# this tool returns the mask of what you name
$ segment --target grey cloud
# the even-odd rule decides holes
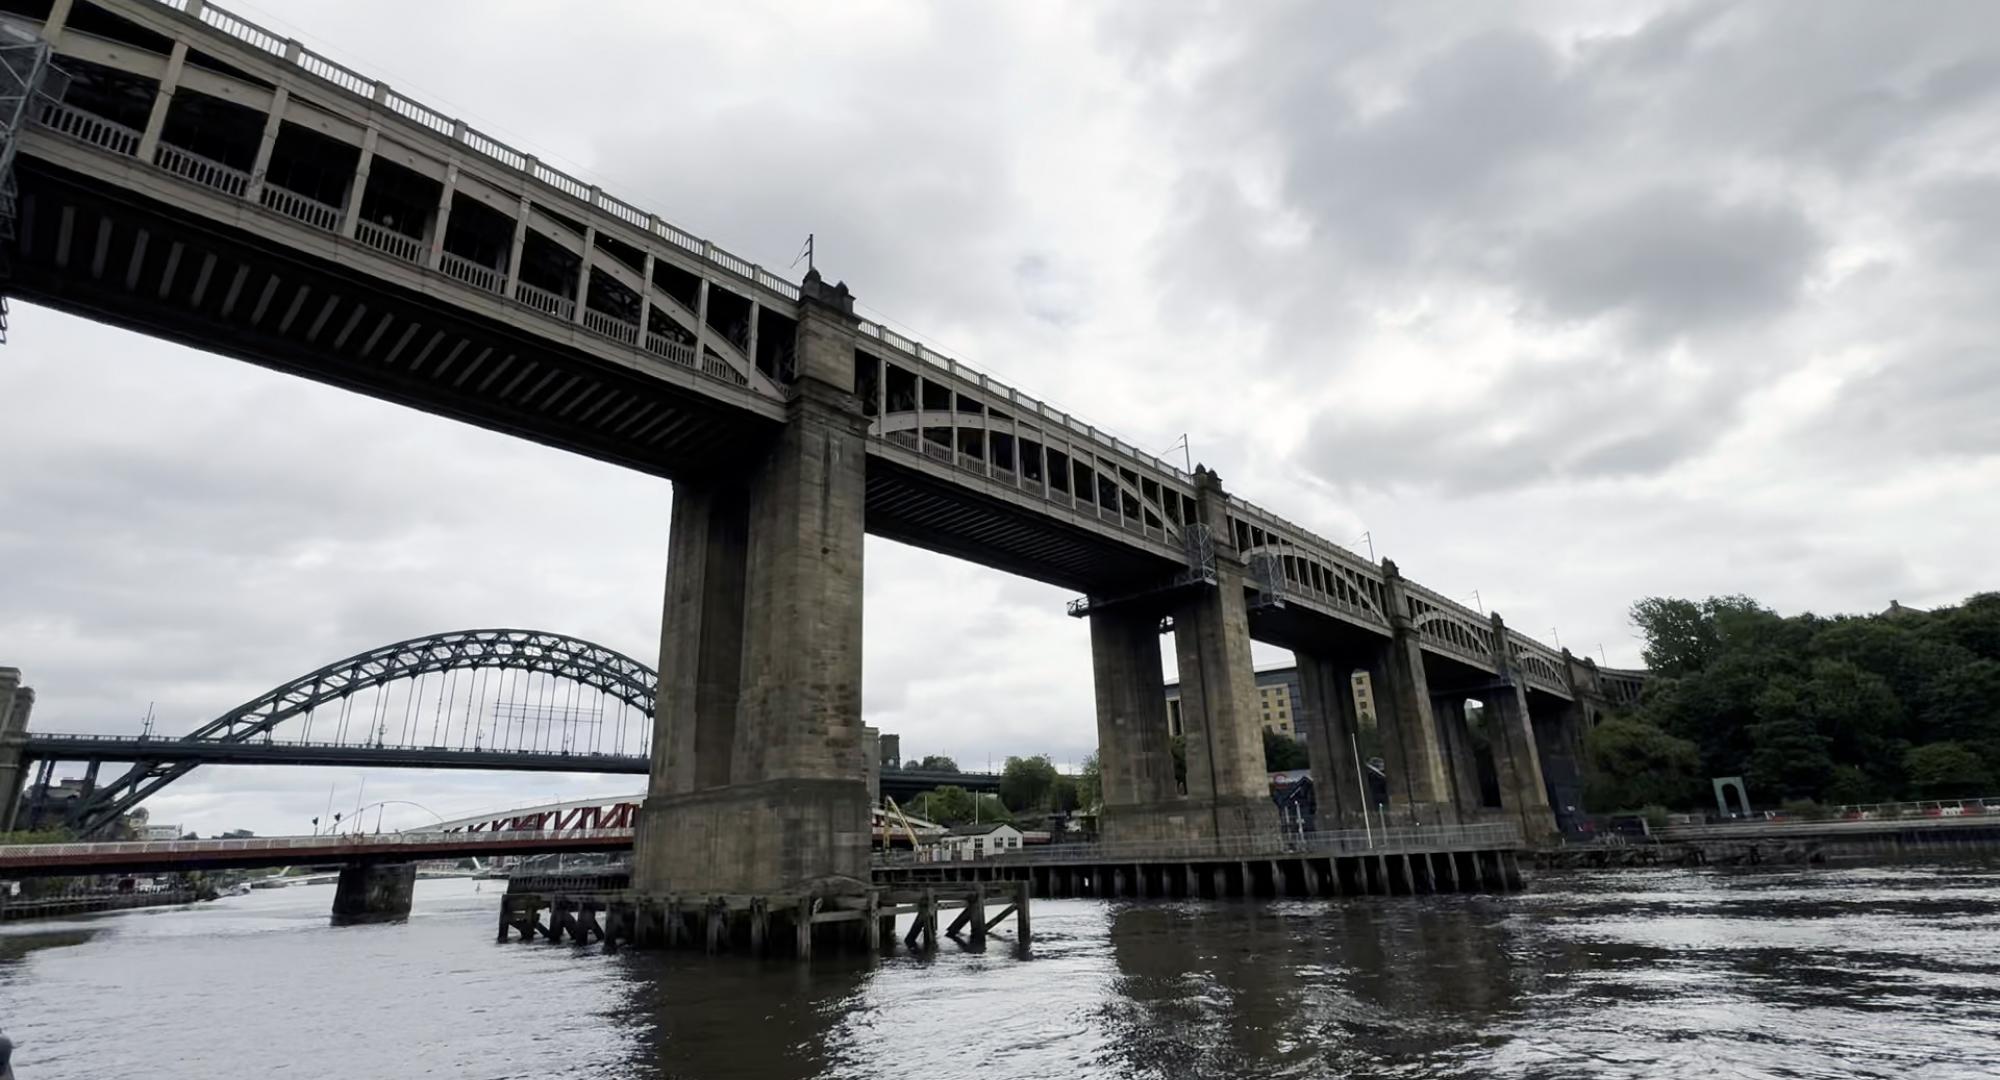
[[[1687,187],[1652,189],[1599,212],[1563,221],[1524,242],[1512,279],[1552,317],[1574,321],[1606,316],[1628,323],[1637,339],[1653,341],[1753,320],[1774,318],[1790,306],[1826,242],[1796,206],[1775,204],[1725,203]]]
[[[1671,373],[1664,364],[1626,357],[1516,363],[1468,399],[1400,413],[1337,406],[1315,414],[1297,454],[1298,467],[1339,490],[1430,488],[1457,495],[1567,482],[1655,476],[1711,445],[1734,421],[1734,383],[1724,379]]]

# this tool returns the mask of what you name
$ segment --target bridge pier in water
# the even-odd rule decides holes
[[[1159,594],[1094,604],[1089,612],[1104,802],[1099,831],[1108,843],[1152,842],[1277,834],[1279,822],[1268,792],[1247,610],[1245,565],[1227,536],[1226,497],[1215,474],[1199,467],[1195,473],[1196,507],[1214,542],[1209,580],[1197,580]],[[1185,794],[1176,789],[1158,635],[1164,618],[1171,619],[1180,681],[1180,705],[1186,752]]]
[[[349,864],[342,867],[337,881],[331,916],[334,923],[340,925],[401,920],[407,918],[411,910],[417,868],[415,863],[389,863],[370,862]]]
[[[871,823],[861,715],[861,673],[866,420],[854,395],[854,315],[846,289],[825,286],[813,275],[804,287],[795,350],[798,379],[788,418],[760,459],[744,474],[675,484],[651,781],[636,829],[633,884],[640,894],[790,895],[866,889]]]
[[[29,717],[35,698],[34,689],[21,685],[21,671],[10,667],[0,667],[0,832],[12,831],[16,826],[16,818],[27,776],[27,763],[24,751]]]

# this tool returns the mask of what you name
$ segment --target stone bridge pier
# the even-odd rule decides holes
[[[29,717],[35,698],[34,689],[21,685],[21,671],[10,667],[0,667],[0,833],[14,830],[26,779],[25,743]]]
[[[342,867],[337,880],[330,920],[339,925],[402,920],[407,918],[412,908],[417,867],[415,863],[355,863]]]
[[[1160,596],[1128,600],[1094,609],[1090,618],[1104,802],[1099,832],[1107,842],[1144,842],[1276,834],[1279,825],[1265,770],[1247,609],[1245,564],[1231,542],[1226,516],[1227,499],[1215,473],[1198,467],[1195,477],[1197,510],[1214,541],[1213,582],[1197,582]],[[1186,767],[1185,793],[1176,788],[1172,765],[1159,636],[1166,619],[1171,619],[1178,668]]]
[[[634,854],[634,887],[654,893],[797,894],[868,881],[869,807],[861,716],[865,419],[855,395],[852,296],[808,275],[795,340],[796,376],[789,417],[758,461],[742,473],[674,484],[658,703],[648,794],[638,815]]]
[[[1384,605],[1390,613],[1391,634],[1296,633],[1288,640],[1299,666],[1302,702],[1300,725],[1305,732],[1319,806],[1319,828],[1363,828],[1363,809],[1373,818],[1379,808],[1365,805],[1363,727],[1355,698],[1354,675],[1365,672],[1374,697],[1374,714],[1389,799],[1378,820],[1390,826],[1453,824],[1461,819],[1462,798],[1455,785],[1451,762],[1453,740],[1442,715],[1437,712],[1417,633],[1403,613],[1402,580],[1393,560],[1380,563],[1385,584]]]

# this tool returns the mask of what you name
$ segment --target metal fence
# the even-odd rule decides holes
[[[555,831],[447,832],[423,831],[306,836],[236,838],[232,839],[0,845],[0,863],[12,860],[45,860],[93,855],[107,856],[278,852],[303,849],[338,857],[342,848],[369,850],[391,847],[458,849],[482,845],[515,845],[545,841],[612,840],[632,838],[633,830],[628,828]]]
[[[1263,834],[1171,841],[1061,843],[1016,849],[974,858],[955,859],[942,852],[890,853],[876,857],[876,866],[945,865],[1011,865],[1062,862],[1103,864],[1226,858],[1257,858],[1295,856],[1340,856],[1450,850],[1482,850],[1521,847],[1521,833],[1515,824],[1497,822],[1465,825],[1348,830],[1284,834]]]

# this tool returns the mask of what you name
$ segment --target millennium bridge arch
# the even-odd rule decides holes
[[[505,754],[519,755],[518,767],[535,767],[551,756],[574,760],[573,771],[643,772],[659,681],[656,670],[616,650],[569,635],[539,630],[492,628],[433,633],[360,652],[289,680],[232,709],[179,739],[122,740],[135,763],[126,773],[84,795],[69,817],[83,835],[97,834],[152,795],[205,761],[262,760],[272,748],[325,748],[348,753],[377,751],[385,764],[451,764],[444,755],[462,755],[464,767],[491,766]],[[603,708],[619,710],[638,727],[636,740],[619,739],[616,750],[580,741],[603,732]],[[276,747],[273,733],[289,723],[299,732],[297,740]],[[37,745],[45,762],[62,752],[59,744]],[[407,682],[400,712],[389,689]],[[375,692],[359,716],[353,705],[369,691]],[[396,743],[388,741],[392,724],[400,731]],[[328,723],[335,726],[332,739],[325,738]],[[388,760],[400,751],[409,761]],[[312,740],[316,720],[322,739]]]

